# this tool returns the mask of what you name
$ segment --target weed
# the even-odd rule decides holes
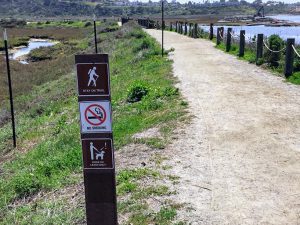
[[[149,89],[146,85],[139,81],[134,83],[129,87],[127,101],[132,103],[135,102],[141,101],[143,97],[147,95],[149,91]]]

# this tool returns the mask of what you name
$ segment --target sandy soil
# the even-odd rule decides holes
[[[167,149],[170,159],[169,164],[173,165],[172,174],[182,177],[176,189],[178,194],[175,198],[176,202],[187,204],[179,213],[178,218],[186,221],[190,224],[279,224],[300,224],[300,87],[284,82],[282,78],[273,75],[255,66],[239,60],[214,48],[214,44],[208,41],[189,38],[175,33],[165,32],[165,49],[176,48],[170,57],[174,62],[174,74],[180,81],[178,85],[183,95],[189,103],[190,111],[193,116],[191,123],[179,131],[180,135]],[[161,31],[153,30],[146,30],[160,42]]]

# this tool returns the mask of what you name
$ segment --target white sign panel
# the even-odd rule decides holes
[[[80,102],[79,105],[80,109],[81,131],[83,133],[97,133],[108,132],[112,132],[111,113],[111,109],[110,102],[108,101],[90,101],[88,102]]]

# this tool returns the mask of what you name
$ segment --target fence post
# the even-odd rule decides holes
[[[245,30],[241,30],[240,32],[240,36],[239,51],[239,57],[243,57],[244,56],[245,46]]]
[[[189,23],[189,35],[191,38],[192,34],[192,23]]]
[[[210,30],[209,39],[212,40],[213,38],[213,23],[210,23]]]
[[[262,58],[263,56],[263,41],[264,35],[262,34],[258,34],[257,37],[257,42],[256,57],[256,64],[258,63],[258,59]]]
[[[8,40],[6,30],[5,28],[4,33],[4,44],[6,60],[7,72],[8,81],[8,85],[10,101],[11,117],[12,125],[13,143],[14,149],[16,146],[16,137],[15,120],[14,105],[13,98],[13,94],[11,78],[11,72],[9,60],[8,44]]]
[[[221,41],[221,37],[220,32],[221,34],[221,29],[219,28],[217,28],[217,32],[216,45],[220,45]]]
[[[228,28],[227,31],[226,46],[226,52],[229,52],[231,48],[231,39],[232,35],[231,37],[232,29],[233,28]]]
[[[174,30],[173,29],[172,26],[172,22],[170,22],[170,31]]]
[[[184,35],[187,35],[187,22],[185,22],[185,26]]]
[[[182,34],[182,22],[179,22],[179,33]]]
[[[287,41],[286,52],[285,63],[285,67],[284,74],[286,78],[287,78],[293,74],[293,70],[294,56],[294,52],[293,47],[295,44],[295,39],[293,38],[288,38]]]
[[[194,28],[194,36],[192,37],[197,38],[198,36],[198,25],[199,24],[195,23]]]
[[[178,21],[176,21],[175,24],[175,32],[179,31],[178,30]]]
[[[223,39],[224,42],[224,27],[220,27],[221,39]]]

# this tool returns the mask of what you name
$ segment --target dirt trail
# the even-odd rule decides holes
[[[300,224],[300,87],[284,82],[282,78],[277,77],[255,66],[239,60],[214,48],[214,44],[205,40],[189,38],[172,32],[165,32],[165,49],[176,48],[170,57],[174,62],[174,74],[181,81],[178,85],[189,104],[191,113],[194,117],[189,125],[180,131],[181,135],[168,148],[173,168],[171,172],[181,178],[177,188],[178,194],[176,198],[176,202],[189,204],[179,213],[179,219],[184,219],[191,224],[254,224],[294,224]],[[153,30],[146,31],[160,42],[161,36],[161,31]]]

